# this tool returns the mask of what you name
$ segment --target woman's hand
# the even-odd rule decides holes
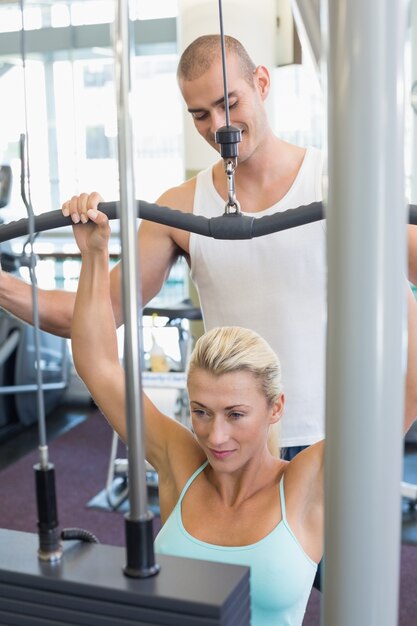
[[[74,225],[73,230],[76,241],[81,253],[84,254],[89,251],[107,250],[109,237],[111,232],[108,219],[106,215],[97,209],[98,204],[104,200],[96,191],[89,195],[84,193],[79,196],[73,196],[70,200],[63,203],[61,210],[65,216],[71,216]]]
[[[98,209],[98,204],[104,200],[98,192],[92,192],[91,194],[83,193],[79,195],[74,195],[70,200],[66,201],[62,204],[61,211],[65,217],[71,216],[71,218],[74,224],[78,224],[79,222],[86,223],[88,222],[88,217],[87,213],[89,209],[96,210]]]
[[[100,211],[92,209],[88,209],[86,214],[88,217],[88,223],[80,223],[73,226],[73,230],[76,241],[82,255],[88,252],[103,251],[107,251],[109,239],[111,231],[108,218],[105,214]]]

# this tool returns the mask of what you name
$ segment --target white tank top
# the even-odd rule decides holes
[[[205,328],[235,325],[253,329],[268,341],[280,358],[286,403],[281,425],[280,442],[281,447],[309,445],[324,438],[326,287],[325,220],[250,240],[222,241],[190,233],[191,276],[199,295]],[[288,193],[277,203],[264,211],[254,214],[256,218],[322,200],[322,155],[316,148],[308,148],[300,170]],[[220,216],[224,211],[225,203],[213,186],[211,166],[197,175],[193,213],[209,217]]]

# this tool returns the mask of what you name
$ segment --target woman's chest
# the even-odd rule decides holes
[[[181,503],[180,512],[183,526],[190,535],[199,540],[210,544],[226,546],[246,546],[256,543],[271,533],[278,524],[282,518],[278,488],[274,486],[255,495],[238,505],[229,506],[222,502],[217,493],[209,488],[196,488],[187,493]]]

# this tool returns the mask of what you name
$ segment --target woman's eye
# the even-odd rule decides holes
[[[229,417],[234,420],[237,420],[243,417],[243,413],[237,412],[233,412],[229,414]]]
[[[195,417],[200,418],[201,418],[207,415],[206,411],[205,411],[201,409],[192,409],[192,413]]]

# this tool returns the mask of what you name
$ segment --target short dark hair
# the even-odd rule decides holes
[[[198,78],[206,72],[211,66],[214,60],[218,58],[221,54],[221,44],[220,35],[215,34],[201,36],[197,38],[186,48],[180,58],[177,73],[177,79],[193,80]],[[226,53],[235,55],[239,61],[244,79],[253,86],[253,76],[256,66],[242,44],[236,39],[226,34],[224,38]]]

